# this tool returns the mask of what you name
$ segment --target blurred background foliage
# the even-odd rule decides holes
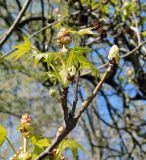
[[[60,50],[56,44],[55,37],[59,29],[63,26],[69,26],[77,30],[88,27],[96,27],[95,35],[81,36],[79,46],[92,48],[92,51],[86,56],[97,68],[107,62],[107,56],[109,48],[115,44],[119,46],[121,55],[128,53],[134,49],[146,40],[146,4],[145,0],[35,0],[30,3],[25,13],[9,38],[2,46],[0,54],[3,55],[10,51],[12,47],[23,41],[23,35],[30,36],[35,32],[48,24],[56,21],[62,17],[66,17],[62,21],[41,32],[34,37],[31,41],[41,52],[54,51]],[[144,44],[132,54],[122,59],[118,68],[107,80],[96,98],[89,108],[82,117],[78,125],[71,135],[79,141],[89,151],[89,155],[85,155],[83,159],[114,160],[134,160],[132,159],[144,160],[146,156],[146,47]],[[62,112],[59,103],[55,100],[49,97],[49,90],[52,86],[49,80],[45,80],[43,74],[46,70],[46,64],[42,62],[36,70],[31,61],[25,63],[23,59],[16,62],[1,60],[0,61],[0,121],[8,130],[8,137],[12,140],[16,147],[18,147],[19,135],[15,129],[19,122],[20,115],[25,112],[30,113],[33,120],[36,133],[44,135],[48,137],[54,137],[56,130],[63,122]],[[0,0],[0,34],[3,35],[12,24],[20,11],[25,1],[23,0]],[[97,83],[96,79],[93,75],[85,73],[80,79],[79,96],[78,106],[85,97],[89,96],[91,92]],[[11,154],[8,144],[5,143],[0,150],[0,159],[8,159]],[[74,86],[70,84],[70,89],[68,102],[71,106],[73,94],[72,90]],[[84,156],[79,153],[78,159],[82,159]],[[100,69],[101,74],[104,72],[105,68]]]

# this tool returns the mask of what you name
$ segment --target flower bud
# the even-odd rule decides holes
[[[31,119],[31,118],[28,113],[24,113],[22,116],[21,121],[22,124],[30,125]]]
[[[53,10],[55,12],[53,13],[59,14],[59,12],[60,12],[58,7]]]
[[[66,157],[62,156],[61,155],[60,160],[65,160],[65,158]]]
[[[69,51],[69,49],[65,48],[64,44],[63,47],[61,51],[62,53],[67,54]]]
[[[75,78],[75,73],[71,72],[70,71],[67,75],[67,80],[69,81],[73,81]]]
[[[113,45],[109,52],[108,58],[110,62],[111,59],[112,63],[114,63],[114,60],[117,65],[118,65],[120,60],[119,49],[117,45]]]
[[[56,90],[54,89],[50,89],[49,94],[50,96],[55,97],[56,95]]]

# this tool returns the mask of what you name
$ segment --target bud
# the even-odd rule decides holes
[[[21,123],[20,131],[23,135],[23,136],[27,138],[30,134],[31,124],[31,118],[28,113],[24,113],[22,116],[21,121],[20,119]]]
[[[109,61],[111,60],[116,62],[115,63],[118,65],[120,60],[119,49],[117,45],[113,45],[109,52],[109,53],[108,57]]]
[[[21,123],[26,125],[30,125],[31,119],[31,118],[28,113],[24,113],[22,116],[21,121]]]
[[[58,7],[53,10],[55,12],[53,13],[59,14],[59,12],[60,12]]]
[[[69,52],[69,48],[68,50],[63,44],[63,47],[61,51],[61,52],[66,54],[67,53]]]
[[[72,81],[75,79],[75,73],[71,72],[70,71],[67,75],[67,80]]]
[[[64,127],[62,126],[58,128],[57,135],[55,136],[58,136],[63,133],[64,129]]]
[[[50,89],[49,94],[50,96],[55,97],[56,95],[56,90],[54,89]]]
[[[104,4],[107,4],[108,0],[102,0],[103,5]]]
[[[65,160],[65,158],[66,157],[62,156],[61,155],[60,160]]]

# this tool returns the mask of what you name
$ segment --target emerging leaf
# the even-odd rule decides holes
[[[29,138],[32,144],[38,146],[40,148],[48,147],[50,144],[50,143],[49,139],[35,135],[33,135]]]
[[[7,57],[5,58],[8,59],[14,59],[14,61],[15,61],[21,58],[25,53],[29,52],[31,48],[31,44],[29,40],[26,36],[23,36],[24,40],[24,43],[18,45],[14,47],[14,48],[18,49]]]
[[[93,27],[91,28],[92,27],[88,28],[82,29],[76,32],[77,34],[81,36],[82,35],[90,34],[94,34],[93,30],[92,32]]]
[[[86,151],[79,143],[72,139],[64,139],[60,144],[58,149],[59,149],[57,156],[55,160],[58,160],[60,157],[62,153],[65,149],[70,148],[72,152],[73,156],[73,159],[76,160],[77,158],[77,153],[78,149],[79,149],[85,153],[86,153]]]
[[[0,126],[0,147],[2,145],[6,138],[6,133],[7,133],[5,128],[1,125]]]

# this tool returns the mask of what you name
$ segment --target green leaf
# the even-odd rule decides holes
[[[142,31],[144,32],[141,32],[142,36],[146,37],[146,31]]]
[[[49,67],[51,63],[54,59],[56,54],[54,53],[56,52],[47,52],[43,53],[37,53],[32,56],[35,57],[34,60],[34,66],[36,67],[41,59],[44,59],[47,63]]]
[[[88,153],[86,151],[79,143],[72,139],[64,139],[60,144],[58,150],[59,148],[58,154],[55,160],[58,160],[59,159],[61,155],[64,150],[70,148],[72,152],[74,160],[78,159],[77,158],[76,155],[77,157],[77,153],[78,149],[79,149],[85,153]]]
[[[31,48],[31,44],[29,40],[26,36],[23,36],[24,40],[24,43],[18,45],[13,48],[16,48],[17,50],[5,58],[6,59],[14,59],[14,61],[15,61],[21,58],[25,53],[29,52]]]
[[[6,134],[7,134],[6,130],[1,124],[0,127],[0,145],[1,147],[6,138]]]
[[[92,51],[92,49],[90,48],[76,47],[70,50],[72,51],[76,54],[80,54],[81,55]]]
[[[50,140],[46,138],[35,135],[33,135],[29,138],[32,144],[39,147],[40,148],[48,147],[50,144]]]
[[[36,145],[34,145],[33,154],[32,160],[35,160],[38,155],[43,152],[43,149],[39,147]]]
[[[68,28],[68,30],[70,33],[74,33],[80,36],[89,34],[93,34],[95,33],[91,30],[95,28],[96,27],[92,27],[81,29],[77,31],[76,30],[72,28],[67,26],[66,28]]]
[[[90,30],[94,29],[94,27],[91,28],[91,27],[83,29],[82,29],[76,32],[76,34],[81,35],[79,36],[89,34],[94,34],[94,32]]]

